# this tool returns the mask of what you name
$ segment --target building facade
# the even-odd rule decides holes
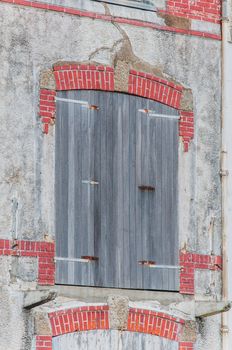
[[[51,1],[1,0],[0,50],[1,62],[0,97],[1,113],[1,150],[0,270],[1,350],[127,349],[188,350],[230,350],[230,312],[222,313],[229,309],[230,291],[230,211],[230,125],[231,89],[230,66],[231,48],[230,5],[216,0],[206,1],[122,0],[118,1],[70,0]]]

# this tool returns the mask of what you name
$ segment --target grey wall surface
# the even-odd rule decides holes
[[[192,90],[195,116],[195,137],[188,153],[183,153],[181,142],[179,148],[179,223],[180,247],[206,254],[220,254],[220,161],[220,42],[207,39],[156,31],[151,29],[111,23],[52,12],[31,9],[0,3],[0,77],[0,116],[1,120],[0,137],[1,142],[0,163],[0,195],[1,199],[0,222],[0,238],[11,239],[14,235],[21,239],[32,239],[41,240],[46,235],[54,238],[54,139],[55,127],[51,127],[48,135],[42,135],[38,114],[39,80],[41,72],[50,68],[56,61],[91,61],[112,66],[118,60],[130,62],[132,55],[137,66],[147,65],[153,71],[157,69]],[[35,288],[33,282],[27,281],[21,282],[22,272],[17,280],[15,274],[18,268],[6,273],[11,267],[11,262],[6,267],[4,257],[0,263],[0,289],[5,284],[6,297],[0,298],[0,306],[2,322],[0,350],[28,350],[28,345],[23,344],[23,338],[30,333],[26,320],[21,312],[20,289]],[[206,323],[204,327],[205,340],[200,343],[200,350],[213,350],[220,350],[220,340],[209,343],[207,339],[211,324]],[[209,295],[205,286],[199,284],[199,298],[219,298],[219,288]],[[214,336],[219,339],[219,322],[215,321],[213,329]],[[15,311],[17,315],[17,328],[13,320]],[[9,334],[15,334],[10,340],[10,347],[8,346]],[[8,301],[13,299],[16,306],[12,311],[12,301]]]

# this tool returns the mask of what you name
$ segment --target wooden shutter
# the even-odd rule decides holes
[[[159,265],[178,265],[177,202],[178,144],[178,120],[173,118],[163,118],[152,115],[157,114],[176,116],[177,112],[173,109],[162,105],[156,102],[125,94],[87,91],[59,92],[58,97],[89,103],[99,108],[87,108],[85,104],[57,101],[56,142],[56,229],[57,251],[57,283],[66,284],[129,288],[167,290],[178,290],[178,270],[167,268],[153,268],[138,264],[143,260],[155,261]],[[95,256],[99,260],[88,263],[70,260],[79,258],[83,256]],[[88,181],[95,181],[93,186]],[[153,111],[147,114],[144,110]]]

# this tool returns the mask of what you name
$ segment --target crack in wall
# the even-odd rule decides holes
[[[135,69],[135,70],[153,74],[156,76],[167,79],[173,83],[180,84],[171,77],[164,73],[163,68],[152,65],[145,61],[140,58],[134,54],[131,42],[129,37],[124,29],[117,23],[112,20],[111,22],[120,34],[121,34],[122,38],[116,41],[111,48],[104,46],[96,50],[88,56],[90,61],[100,53],[106,51],[108,51],[112,56],[112,61],[115,71],[115,90],[122,92],[128,92],[128,78],[130,69]],[[112,16],[108,5],[103,3],[105,10],[105,15]],[[184,104],[189,104],[189,100],[188,102]],[[188,100],[186,97],[184,100]]]

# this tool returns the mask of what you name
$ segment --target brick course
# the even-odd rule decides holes
[[[170,315],[159,312],[144,309],[140,309],[130,308],[128,318],[128,324],[127,331],[146,333],[151,334],[169,339],[177,342],[182,331],[184,323],[184,320],[170,316]]]
[[[54,312],[48,314],[50,320],[52,331],[52,335],[55,336],[78,331],[84,331],[101,329],[105,329],[105,330],[109,329],[109,308],[106,304],[102,306],[91,306],[75,308],[62,310]]]
[[[90,90],[92,89],[97,90],[114,91],[114,69],[110,67],[90,65],[86,65],[72,65],[54,66],[54,74],[56,82],[56,90],[81,90],[85,89]]]
[[[36,349],[34,350],[52,350],[52,337],[50,336],[36,336]]]
[[[193,350],[194,346],[194,343],[190,342],[180,342],[179,345],[179,350]]]
[[[196,269],[205,269],[213,271],[220,271],[222,268],[222,260],[221,256],[208,255],[204,255],[200,254],[186,252],[186,253],[180,252],[180,264],[181,268],[180,279],[180,293],[185,294],[194,294],[194,275]]]
[[[36,335],[36,350],[52,350],[52,337],[59,336],[64,334],[83,331],[98,330],[104,329],[106,330],[110,330],[109,319],[109,305],[101,305],[97,306],[93,305],[94,306],[82,306],[82,307],[60,310],[48,313],[48,316],[51,324],[52,336],[46,336]],[[174,317],[168,314],[145,309],[133,308],[129,308],[127,331],[134,332],[139,332],[159,336],[173,341],[178,342],[180,337],[181,336],[185,321],[177,317]],[[179,350],[193,350],[192,343],[180,342]]]
[[[39,113],[43,127],[43,131],[46,135],[47,134],[49,130],[49,125],[52,124],[55,118],[56,107],[55,102],[56,91],[52,90],[42,89],[40,91],[39,111]]]
[[[180,102],[183,88],[180,86],[155,76],[151,74],[147,74],[142,72],[138,72],[134,70],[130,70],[128,85],[128,92],[135,95],[158,101],[167,105],[171,107],[179,109],[180,107]]]
[[[217,0],[204,1],[200,0],[194,0],[196,1],[188,0],[167,0],[167,11],[161,11],[178,17],[182,17],[186,18],[215,23],[220,23],[221,19],[221,1]]]
[[[33,241],[17,240],[8,240],[0,239],[0,255],[10,256],[27,257],[34,257],[38,258],[38,285],[54,285],[55,281],[55,265],[54,261],[55,251],[55,247],[54,243],[50,242]]]
[[[193,139],[194,135],[194,116],[193,112],[189,111],[180,111],[179,133],[179,134],[182,138],[184,147],[184,151],[187,152],[189,148],[189,144],[192,139]]]

